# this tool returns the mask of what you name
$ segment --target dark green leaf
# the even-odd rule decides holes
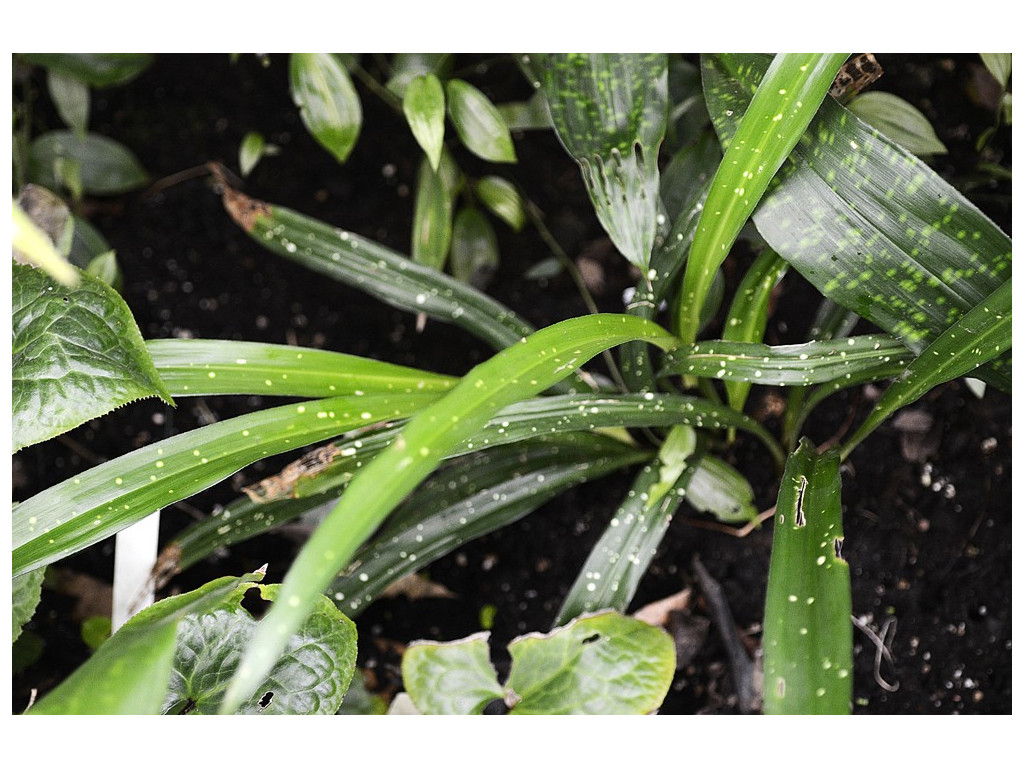
[[[18,264],[12,266],[12,391],[14,450],[48,439],[141,397],[158,396],[171,404],[171,397],[154,369],[129,309],[111,287],[89,275],[81,274],[79,288],[68,290],[39,270]]]
[[[80,136],[72,131],[51,131],[36,138],[31,144],[29,175],[34,182],[51,189],[80,184],[81,192],[98,195],[110,195],[121,194],[143,186],[148,180],[147,174],[130,150],[123,145],[107,137],[93,133]],[[61,169],[68,163],[75,164],[77,180],[69,179]]]
[[[516,163],[516,154],[509,129],[495,106],[481,91],[463,80],[451,79],[446,84],[449,114],[459,137],[468,149],[480,158],[495,162]]]
[[[416,264],[409,259],[374,242],[278,206],[270,206],[232,191],[225,194],[225,204],[232,216],[255,240],[276,253],[346,284],[354,286],[397,308],[416,313],[422,312],[432,318],[456,324],[498,348],[510,346],[532,331],[532,326],[514,313],[485,294],[442,273]]]
[[[354,673],[356,656],[356,626],[323,596],[301,630],[291,638],[285,652],[249,702],[240,708],[236,714],[313,714],[332,715],[337,712]],[[264,600],[275,600],[278,585],[241,584],[213,610],[185,616],[178,629],[172,676],[163,708],[164,713],[186,708],[193,714],[212,714],[217,711],[225,689],[258,622],[240,604],[248,590],[255,585]]]
[[[251,586],[263,576],[260,572],[239,578],[225,577],[210,582],[191,592],[162,600],[137,614],[95,652],[90,659],[28,711],[32,714],[159,714],[166,695],[173,664],[178,623],[189,613],[211,610],[241,585]]]
[[[843,448],[844,458],[872,431],[897,410],[915,401],[933,387],[973,371],[978,366],[1004,353],[1012,346],[1012,282],[1008,279],[976,307],[965,314],[930,344],[920,355],[908,365],[900,377],[890,386],[862,425]]]
[[[918,155],[932,155],[945,154],[949,151],[939,139],[927,117],[907,101],[895,95],[880,91],[872,91],[856,97],[846,104],[847,109],[909,152]]]
[[[439,271],[443,269],[447,260],[452,239],[453,201],[453,191],[447,183],[443,169],[439,171],[433,170],[428,159],[424,157],[421,162],[417,182],[416,190],[411,254],[413,261],[431,269]]]
[[[766,714],[848,714],[852,705],[853,638],[850,617],[852,613],[849,564],[841,557],[843,534],[838,450],[820,455],[806,438],[787,462],[776,507],[774,539],[768,581],[764,626],[764,710]]]
[[[668,356],[668,363],[663,372],[769,385],[802,386],[818,383],[848,380],[870,381],[874,376],[881,378],[892,369],[892,364],[906,365],[915,357],[899,340],[883,335],[866,335],[857,337],[774,347],[756,343],[719,340],[703,342],[679,349]]]
[[[153,54],[139,53],[84,53],[70,54],[48,53],[18,54],[18,56],[32,63],[77,79],[93,87],[102,88],[126,83],[146,69],[154,59]]]
[[[1011,274],[1011,240],[955,189],[916,158],[856,118],[832,99],[826,99],[774,188],[753,217],[761,233],[772,246],[825,295],[901,339],[909,348],[918,353],[969,309],[977,305]],[[705,81],[712,115],[722,139],[729,137],[767,63],[764,56],[705,58]],[[990,382],[1006,388],[1008,379],[1000,370],[1004,360],[978,370]]]
[[[470,208],[462,208],[455,218],[451,251],[451,271],[456,278],[482,290],[487,287],[499,265],[499,259],[497,238],[487,218],[477,210]]]
[[[29,622],[34,614],[41,597],[42,584],[45,573],[45,568],[40,568],[14,578],[11,586],[12,616],[12,643],[18,639],[25,624]]]
[[[447,53],[400,53],[394,55],[391,61],[392,73],[385,87],[399,97],[403,97],[408,83],[420,75],[433,74],[443,79],[451,68],[454,55]]]
[[[366,546],[355,555],[352,566],[333,582],[327,593],[351,615],[356,616],[391,583],[423,568],[467,542],[515,522],[570,487],[587,482],[642,459],[645,454],[617,440],[600,435],[571,434],[533,439],[527,442],[490,449],[450,463],[405,502]]]
[[[667,101],[667,60],[664,54],[545,54],[531,56],[531,62],[537,68],[557,134],[568,152],[579,164],[598,218],[616,246],[629,261],[646,273],[649,263],[657,229],[659,176],[657,160],[659,148],[665,133]]]
[[[362,123],[362,110],[360,100],[347,71],[335,55],[327,53],[305,53],[290,55],[290,84],[293,100],[300,111],[303,122],[318,143],[330,152],[339,163],[344,163],[357,142]]]

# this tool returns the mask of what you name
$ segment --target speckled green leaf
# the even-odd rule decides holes
[[[475,434],[499,409],[536,395],[564,378],[604,350],[629,340],[644,339],[663,348],[673,348],[678,340],[653,323],[624,315],[596,314],[564,321],[539,331],[469,371],[452,392],[407,422],[400,436],[353,479],[338,505],[323,521],[297,557],[283,583],[283,595],[263,621],[227,695],[225,709],[229,711],[249,697],[288,637],[301,623],[310,606],[310,601],[330,584],[337,572],[348,564],[356,551],[397,505],[458,445]]]
[[[33,141],[30,150],[29,177],[33,182],[54,190],[67,186],[80,186],[80,192],[97,195],[111,195],[122,194],[147,184],[148,177],[141,164],[128,148],[118,142],[93,132],[81,136],[72,131],[57,130],[43,134]],[[62,170],[68,163],[75,167],[76,182],[72,185]]]
[[[420,641],[411,643],[402,658],[402,679],[407,692],[421,713],[439,715],[463,715],[480,714],[488,703],[503,696],[503,691],[489,658],[488,633],[483,632],[458,640],[446,643]]]
[[[161,712],[173,666],[178,625],[188,614],[212,609],[240,586],[254,586],[263,574],[255,573],[240,577],[224,577],[210,582],[191,592],[162,600],[136,615],[98,649],[90,659],[28,711],[32,714],[157,714]]]
[[[50,53],[16,54],[33,64],[73,77],[91,86],[100,88],[123,84],[131,80],[147,68],[154,61],[154,55],[146,53],[78,53],[72,54]]]
[[[138,398],[158,396],[171,403],[170,396],[152,365],[130,311],[112,287],[89,275],[79,272],[80,282],[74,290],[60,285],[40,270],[19,264],[12,265],[12,374],[13,450],[51,438]]]
[[[456,378],[352,355],[324,350],[255,342],[196,339],[157,339],[145,343],[156,370],[173,396],[200,396],[222,394],[262,395],[296,397],[329,397],[343,395],[384,394],[409,394],[417,392],[445,392],[455,385]]]
[[[902,374],[887,390],[865,421],[844,447],[844,457],[873,430],[897,410],[915,401],[935,386],[973,371],[976,367],[1000,355],[1012,346],[1012,282],[1008,279],[980,304],[965,314],[925,349],[920,356],[910,363]]]
[[[969,201],[922,162],[880,134],[831,99],[826,99],[774,186],[753,217],[767,242],[825,295],[901,339],[909,348],[918,353],[964,313],[978,304],[1011,274],[1011,240]],[[769,59],[761,55],[704,57],[705,90],[713,120],[723,142],[729,140]],[[978,370],[978,375],[1003,388],[1008,387],[1008,360],[999,360]]]
[[[451,252],[451,271],[456,278],[482,290],[487,287],[499,265],[499,257],[497,237],[488,219],[478,210],[471,208],[463,208],[457,214],[454,222]]]
[[[665,54],[538,54],[529,57],[539,76],[557,134],[566,150],[579,164],[598,218],[616,246],[629,261],[646,273],[657,229],[659,177],[658,154],[666,129],[667,91],[667,59]]]
[[[787,462],[776,507],[774,538],[768,580],[764,626],[764,710],[766,714],[849,714],[852,704],[853,676],[850,570],[841,553],[843,534],[838,450],[820,455],[805,437]]]
[[[356,553],[352,564],[326,591],[349,615],[356,616],[392,582],[421,569],[469,541],[513,523],[571,487],[592,480],[642,459],[646,453],[603,435],[566,434],[541,438],[480,452],[450,464],[408,498],[369,543]]]
[[[907,366],[916,356],[898,340],[887,335],[865,335],[844,339],[813,341],[794,345],[772,346],[750,342],[720,340],[703,342],[676,350],[669,356],[663,372],[769,385],[800,386],[826,382],[852,380],[869,381],[889,375],[893,365]]]
[[[784,275],[788,265],[780,256],[770,249],[766,249],[747,270],[736,291],[724,324],[722,334],[724,341],[758,342],[762,340],[767,326],[769,301],[775,288]],[[749,382],[726,380],[725,387],[729,404],[734,409],[742,412],[751,386]]]
[[[695,234],[678,300],[677,316],[680,337],[687,342],[695,341],[698,332],[700,314],[716,271],[728,254],[737,236],[757,205],[772,179],[804,132],[846,58],[846,54],[781,53],[775,56],[755,91],[743,115],[733,116],[738,124],[713,181]]]
[[[675,648],[672,639],[661,628],[609,611],[580,617],[546,635],[533,634],[514,639],[509,646],[512,664],[505,695],[513,714],[646,714],[658,709],[668,690],[675,670]]]
[[[332,715],[337,712],[354,673],[356,656],[356,627],[329,599],[322,597],[300,631],[292,636],[284,653],[253,696],[235,714],[311,714]],[[216,712],[225,689],[258,622],[240,604],[247,591],[255,585],[263,600],[274,601],[279,586],[243,584],[231,592],[215,609],[185,616],[178,629],[172,675],[162,711],[166,713],[185,711],[192,714],[212,714]]]
[[[25,624],[29,622],[34,614],[41,597],[41,590],[45,569],[40,568],[24,574],[13,579],[11,590],[12,612],[12,642],[16,641],[20,635]]]
[[[927,117],[904,99],[884,91],[872,91],[856,97],[846,104],[846,108],[894,142],[915,155],[930,155],[945,154],[949,151],[939,139]]]
[[[236,221],[258,242],[271,251],[346,284],[360,289],[390,305],[409,312],[423,313],[432,318],[455,324],[498,348],[507,347],[533,331],[532,326],[503,305],[483,293],[445,274],[415,263],[401,254],[355,234],[329,225],[282,207],[268,205],[234,192],[225,196],[226,206]]]
[[[17,575],[66,556],[107,537],[171,503],[184,499],[210,486],[256,460],[337,436],[347,431],[389,420],[403,418],[439,396],[431,393],[385,395],[353,395],[287,405],[229,419],[160,441],[109,461],[34,495],[13,510],[12,537],[13,574]]]
[[[516,155],[510,131],[494,104],[478,89],[470,84],[456,77],[445,83],[450,117],[458,135],[467,149],[482,159],[494,162],[512,163],[516,162]]]
[[[403,112],[414,136],[429,160],[431,168],[436,172],[439,166],[444,139],[445,113],[445,102],[444,89],[439,79],[432,72],[412,78],[406,87],[402,102]]]
[[[345,162],[356,144],[362,124],[362,110],[360,100],[346,69],[335,55],[328,53],[303,53],[290,55],[290,85],[292,97],[310,134],[341,163]]]

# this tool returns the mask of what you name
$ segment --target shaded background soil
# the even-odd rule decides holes
[[[856,630],[855,711],[870,713],[1003,713],[1011,711],[1011,405],[1009,396],[992,391],[979,401],[958,381],[934,390],[916,408],[924,433],[908,422],[891,422],[870,438],[842,469],[847,558],[852,568],[854,614],[878,634],[886,627],[892,658],[875,678],[876,648],[866,633]],[[204,180],[192,180],[153,194],[138,193],[90,203],[91,218],[117,252],[124,277],[123,293],[146,338],[184,336],[288,343],[331,349],[459,375],[492,352],[462,331],[432,321],[418,334],[412,317],[278,258],[260,248],[231,223]],[[242,135],[254,129],[282,148],[280,156],[264,159],[245,184],[247,193],[344,227],[407,253],[419,151],[400,117],[360,86],[365,115],[363,132],[352,158],[341,167],[308,136],[288,95],[286,57],[165,55],[133,83],[96,94],[90,127],[131,147],[155,180],[215,159],[234,167]],[[429,578],[455,592],[455,599],[381,599],[359,618],[361,662],[380,691],[396,690],[401,645],[417,638],[452,640],[480,630],[480,611],[494,606],[493,644],[499,648],[521,632],[548,630],[568,588],[631,481],[629,470],[568,493],[508,528],[471,543],[429,568]],[[926,113],[951,152],[934,164],[1009,232],[1010,188],[979,174],[974,139],[995,120],[984,100],[976,56],[877,56],[887,74],[875,87],[902,95]],[[634,608],[696,585],[695,556],[721,585],[738,631],[753,653],[759,642],[772,524],[739,539],[712,528],[683,506],[637,594]],[[147,400],[15,456],[13,480],[16,501],[131,448],[207,423],[274,404],[269,398],[208,398],[184,401],[174,410]],[[594,217],[577,169],[549,132],[516,135],[519,164],[498,169],[459,152],[456,159],[471,176],[497,172],[515,181],[538,207],[562,249],[599,267],[604,287],[595,296],[602,310],[621,311],[621,291],[633,281]],[[676,628],[694,652],[678,671],[661,713],[738,712],[730,664],[700,587],[690,614]],[[525,271],[551,253],[531,226],[517,236],[497,224],[503,262],[490,292],[539,327],[587,311],[564,274],[539,283],[524,278]],[[89,655],[79,633],[82,607],[78,599],[48,588],[29,632],[42,642],[42,657],[14,677],[13,710],[23,710],[32,687],[44,694]],[[267,581],[281,580],[296,546],[289,538],[270,535],[234,547],[228,559],[189,570],[169,585],[182,592],[217,576],[270,564]],[[293,456],[255,463],[219,486],[163,512],[162,539],[237,496],[240,486],[274,473]],[[814,290],[791,273],[769,331],[769,342],[801,341],[816,307]],[[456,66],[495,101],[524,98],[530,90],[508,59],[464,56]],[[867,413],[871,392],[862,390],[835,396],[817,411],[805,431],[819,444]],[[774,504],[777,483],[761,451],[741,439],[727,457],[752,480],[761,510]],[[109,584],[112,572],[112,542],[98,545],[59,564]],[[1009,130],[1002,131],[985,158],[1011,167]],[[60,126],[40,98],[37,131]]]

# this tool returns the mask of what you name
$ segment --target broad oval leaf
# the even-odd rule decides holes
[[[130,310],[113,288],[86,273],[79,273],[79,287],[72,289],[59,285],[40,270],[18,264],[12,265],[12,375],[13,445],[14,451],[60,434],[131,401],[155,395],[172,404],[171,397],[152,364]]]
[[[188,614],[212,609],[240,586],[252,586],[263,577],[258,571],[242,577],[224,577],[210,582],[191,592],[162,600],[139,613],[99,647],[92,657],[29,710],[29,714],[160,714],[172,671],[178,625]]]
[[[856,97],[846,104],[846,108],[897,144],[915,155],[932,155],[945,154],[949,151],[939,139],[927,117],[907,101],[890,93],[879,91],[872,91]]]
[[[657,709],[667,693],[675,671],[675,645],[664,630],[614,612],[608,611],[583,616],[545,635],[535,633],[517,638],[508,645],[513,664],[505,687],[512,702],[511,714],[648,714]]]
[[[478,89],[463,80],[453,78],[446,83],[449,113],[459,137],[468,149],[480,158],[494,162],[516,163],[516,154],[509,129],[494,104]]]
[[[292,637],[282,656],[253,696],[236,714],[309,714],[332,715],[337,712],[354,673],[356,657],[356,626],[323,596],[298,633]],[[215,608],[185,616],[178,628],[172,674],[162,709],[164,713],[214,714],[245,647],[258,623],[242,605],[242,598],[255,586],[263,600],[274,601],[279,585],[243,584],[234,590]]]
[[[82,136],[72,131],[51,131],[40,136],[33,141],[30,148],[29,175],[34,182],[51,189],[69,186],[69,179],[61,168],[69,162],[75,165],[82,192],[99,195],[110,195],[121,194],[143,186],[149,180],[145,170],[129,149],[120,143],[99,134],[89,133]]]
[[[405,89],[402,103],[403,111],[412,132],[418,143],[425,153],[433,170],[438,171],[444,139],[445,111],[445,100],[444,89],[439,79],[431,72],[411,79]]]
[[[356,144],[362,124],[362,110],[360,101],[348,72],[335,55],[327,53],[304,53],[290,55],[290,84],[293,100],[300,111],[303,122],[317,142],[331,153],[339,163],[344,163]]]
[[[514,185],[506,179],[492,175],[481,178],[474,187],[475,192],[481,203],[492,213],[509,225],[514,231],[519,232],[526,224],[526,214],[523,201]]]
[[[446,643],[419,641],[410,644],[402,658],[402,675],[404,687],[420,713],[438,715],[463,715],[480,714],[488,703],[503,696],[503,691],[489,657],[488,632],[482,632],[462,639]]]
[[[12,616],[12,643],[18,639],[24,626],[31,620],[40,601],[42,584],[45,573],[45,568],[40,568],[24,574],[13,579],[11,590]]]
[[[133,79],[151,65],[155,57],[147,53],[78,53],[72,54],[50,53],[16,54],[31,63],[79,80],[93,87],[101,88],[124,84]]]
[[[80,80],[52,69],[47,72],[47,87],[52,100],[57,111],[64,123],[78,135],[83,135],[87,133],[90,104],[90,94],[88,86]]]
[[[463,208],[457,213],[453,227],[451,254],[451,269],[453,276],[482,290],[487,287],[499,265],[498,241],[494,231],[486,217],[474,208]]]

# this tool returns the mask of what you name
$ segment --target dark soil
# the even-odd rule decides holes
[[[854,616],[885,637],[892,660],[880,660],[869,634],[856,629],[856,713],[1007,713],[1011,711],[1011,398],[992,390],[981,400],[956,381],[935,390],[914,407],[932,425],[923,437],[892,421],[863,444],[843,468],[846,556],[852,567]],[[158,192],[93,202],[92,219],[116,250],[124,276],[123,293],[146,339],[181,336],[267,341],[326,348],[459,375],[492,353],[480,341],[433,321],[419,334],[411,317],[273,256],[231,223],[205,181],[192,180]],[[264,159],[246,183],[247,193],[350,229],[407,253],[419,151],[400,118],[363,88],[365,127],[353,156],[341,167],[308,136],[288,95],[286,58],[272,55],[266,65],[255,57],[165,55],[132,84],[96,94],[90,128],[127,144],[156,180],[214,159],[235,167],[240,138],[254,129],[282,148],[280,156]],[[561,601],[632,477],[627,471],[574,490],[506,529],[474,542],[429,567],[429,578],[455,592],[455,599],[381,599],[359,618],[361,661],[381,691],[395,690],[401,644],[420,638],[452,640],[480,630],[481,609],[496,608],[492,642],[500,648],[518,633],[549,630]],[[686,510],[676,518],[636,596],[634,608],[693,586],[696,599],[689,617],[680,617],[680,638],[692,641],[695,652],[679,669],[662,714],[738,712],[727,652],[696,580],[695,557],[722,586],[735,626],[753,653],[759,642],[772,523],[741,539],[708,527],[709,519]],[[995,118],[977,95],[976,56],[877,56],[887,73],[876,87],[903,95],[926,113],[951,151],[935,165],[1009,232],[1009,188],[981,178],[973,141]],[[151,441],[274,403],[255,397],[184,400],[175,411],[153,401],[137,403],[14,457],[14,497],[19,500],[104,460]],[[549,132],[516,135],[519,164],[498,169],[459,153],[458,160],[469,174],[500,172],[520,185],[541,210],[557,242],[574,258],[584,254],[603,269],[604,290],[596,297],[603,311],[621,311],[621,291],[633,281],[594,217],[577,169]],[[551,253],[532,227],[517,236],[498,225],[503,264],[490,292],[539,327],[587,311],[569,280],[562,275],[539,285],[522,274]],[[14,679],[13,710],[22,711],[33,688],[44,694],[87,657],[74,598],[48,588],[28,633],[42,641],[42,656]],[[296,545],[285,537],[270,535],[235,547],[229,558],[189,570],[172,581],[170,589],[188,590],[217,575],[240,573],[269,562],[268,582],[282,579]],[[276,472],[289,458],[259,462],[223,484],[162,513],[164,539],[238,495],[240,486]],[[814,292],[792,275],[771,326],[772,342],[799,341],[815,308]],[[806,432],[818,444],[857,421],[870,409],[870,390],[835,396],[817,411]],[[496,100],[526,97],[529,90],[508,60],[461,57],[467,76]],[[759,509],[773,505],[778,486],[761,450],[740,440],[728,456],[753,482]],[[59,566],[110,583],[112,541],[65,560]],[[1010,167],[1009,130],[998,133],[987,157]],[[37,130],[59,125],[41,98]]]

